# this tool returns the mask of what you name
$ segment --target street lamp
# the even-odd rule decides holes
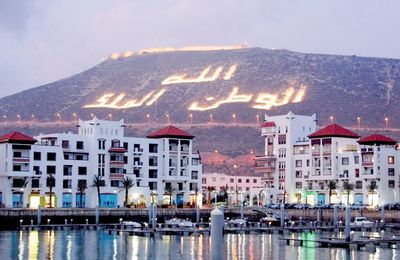
[[[389,121],[388,117],[386,117],[384,118],[385,124],[385,129],[389,128],[388,127],[388,119]]]
[[[213,115],[211,114],[209,115],[210,119],[210,122],[212,125],[213,121]]]
[[[357,117],[357,125],[358,131],[360,129],[361,117]]]
[[[236,124],[236,114],[234,113],[233,115],[232,113],[233,123]]]
[[[189,115],[190,119],[190,124],[193,124],[193,114],[191,114]]]
[[[334,120],[334,118],[331,114],[330,119],[330,123],[333,124]]]
[[[256,124],[259,125],[260,123],[259,116],[257,113],[256,118]]]
[[[149,125],[150,123],[150,114],[146,114],[147,122]]]
[[[170,124],[170,118],[169,114],[166,115],[167,121],[167,123]]]
[[[111,121],[112,119],[112,113],[109,113],[108,116]]]

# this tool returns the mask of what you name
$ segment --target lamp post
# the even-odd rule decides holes
[[[211,114],[209,115],[210,119],[210,122],[212,125],[213,121],[213,115]]]
[[[330,124],[333,124],[334,120],[334,117],[331,115],[329,119],[330,119]]]
[[[190,120],[190,124],[193,124],[193,114],[190,114],[189,116]]]
[[[260,123],[259,115],[257,113],[256,118],[256,124],[259,125]]]
[[[385,124],[385,129],[389,128],[388,127],[388,122],[389,118],[387,117],[384,118]]]
[[[147,122],[149,125],[150,123],[150,114],[146,114]]]
[[[236,113],[232,114],[233,123],[236,124],[236,114],[234,114]]]
[[[357,129],[360,130],[361,117],[357,117]]]

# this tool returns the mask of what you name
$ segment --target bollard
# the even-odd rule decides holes
[[[280,211],[280,224],[281,228],[284,228],[284,219],[285,215],[284,210],[284,204],[281,204]]]
[[[224,221],[222,211],[217,208],[215,208],[211,213],[211,259],[216,260],[223,259],[224,245],[223,237],[223,233]]]
[[[198,205],[196,205],[196,219],[197,227],[199,227],[200,217],[200,211]]]
[[[65,219],[64,222],[65,225],[69,224],[68,223],[67,219]]]
[[[100,218],[99,206],[96,206],[95,215],[96,226],[97,225],[99,225],[99,216]]]
[[[351,239],[350,235],[351,229],[350,227],[351,223],[351,210],[350,206],[347,206],[346,209],[346,214],[345,231],[345,237],[347,242],[350,242],[350,237]]]
[[[336,205],[332,208],[334,208],[333,217],[333,225],[336,229],[338,222],[338,207]]]
[[[157,207],[154,203],[153,207],[152,212],[153,210],[152,215],[152,228],[155,229],[156,229],[157,219]]]
[[[241,204],[240,212],[241,218],[242,219],[244,219],[244,210],[243,205],[244,203],[242,199]]]
[[[41,218],[42,216],[41,207],[39,204],[37,211],[37,223],[39,227],[41,224]]]
[[[151,228],[152,228],[152,222],[153,216],[152,216],[153,214],[152,205],[149,205],[148,210],[148,227]]]
[[[381,208],[381,222],[382,226],[385,225],[385,209],[383,205]]]
[[[86,225],[90,224],[89,223],[89,220],[87,218],[86,220]]]

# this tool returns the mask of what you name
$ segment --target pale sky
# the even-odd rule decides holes
[[[247,42],[250,47],[280,48],[303,52],[400,58],[400,0],[277,0],[273,1],[267,0],[157,0],[56,0],[0,0],[0,97],[4,96],[47,83],[78,73],[99,63],[111,53],[115,52],[155,47],[181,47],[190,45],[227,45]]]

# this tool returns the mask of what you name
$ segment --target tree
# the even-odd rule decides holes
[[[228,185],[224,186],[223,185],[220,189],[220,196],[219,194],[220,199],[217,200],[225,202],[229,201],[228,200]]]
[[[86,188],[86,183],[82,181],[79,181],[77,187],[77,191],[80,197],[80,204],[79,204],[82,209],[83,206],[83,194],[84,194],[87,187]]]
[[[54,176],[52,175],[54,174],[51,174],[47,176],[46,180],[47,188],[48,186],[50,191],[49,200],[50,200],[49,203],[49,208],[52,208],[53,204],[52,206],[53,189],[54,188],[56,183],[55,183],[56,181]]]
[[[103,185],[104,187],[104,180],[103,180],[101,175],[95,175],[94,177],[93,175],[92,182],[92,187],[96,187],[97,191],[98,199],[98,205],[100,208],[101,204],[101,198],[100,194],[101,196],[100,189]]]
[[[207,186],[207,189],[206,187],[208,194],[208,204],[211,205],[212,198],[211,194],[214,190],[215,192],[215,187],[213,186]]]
[[[343,186],[342,188],[347,194],[347,205],[349,205],[349,202],[350,192],[354,190],[354,184],[350,183],[346,181],[347,182],[343,182]]]
[[[172,199],[173,193],[177,190],[171,186],[173,185],[167,185],[165,188],[165,195],[169,196],[169,204],[171,207],[172,203]]]
[[[376,190],[378,189],[378,186],[375,181],[373,181],[367,186],[368,192],[372,194],[371,206],[373,206],[374,205],[373,200],[374,199],[373,195],[374,195]]]
[[[122,185],[125,191],[125,196],[124,207],[127,207],[128,205],[128,197],[129,189],[133,187],[135,184],[134,180],[133,179],[129,177],[125,177],[123,181],[122,180]]]
[[[327,187],[329,191],[329,204],[331,204],[331,200],[333,191],[335,191],[337,188],[337,182],[333,180],[331,180],[330,182],[329,180]]]

